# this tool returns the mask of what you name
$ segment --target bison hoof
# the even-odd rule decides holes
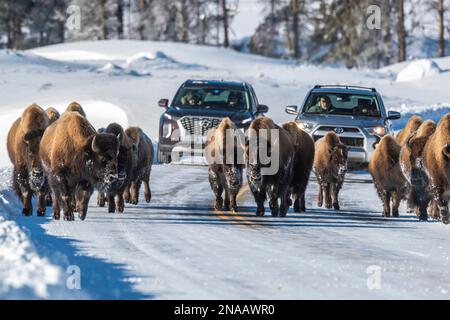
[[[278,217],[280,214],[279,210],[275,209],[271,210],[271,215],[274,217]]]
[[[419,216],[419,221],[427,221],[428,219],[428,215],[426,214],[422,214],[420,215]]]
[[[237,207],[233,206],[231,209],[231,212],[235,214],[236,213],[238,213],[238,211]]]
[[[45,204],[48,208],[49,207],[53,205],[53,202],[51,196],[47,196],[45,199]]]
[[[334,210],[339,211],[340,209],[340,205],[338,203],[334,203],[333,206]]]
[[[84,221],[86,217],[86,213],[79,213],[78,216],[80,220]]]
[[[449,216],[443,216],[442,218],[442,222],[445,224],[449,224]]]
[[[64,220],[67,221],[74,221],[74,217],[73,213],[67,214],[65,212],[64,216]]]
[[[98,206],[101,207],[105,207],[105,201],[98,201]]]
[[[32,214],[32,209],[30,208],[23,208],[22,213],[23,215],[27,216],[31,216]]]
[[[326,204],[326,209],[332,209],[333,208],[331,204]]]
[[[46,209],[45,207],[43,208],[38,208],[37,211],[37,216],[41,216],[41,217],[46,215]]]
[[[133,205],[137,205],[138,204],[138,200],[137,199],[133,199],[129,202]]]
[[[145,201],[148,203],[150,203],[151,199],[151,194],[146,194],[145,197]]]
[[[60,220],[60,213],[53,213],[52,217],[53,217],[54,220]]]
[[[265,212],[265,209],[263,208],[258,208],[256,212],[256,216],[264,216]]]
[[[399,210],[393,210],[392,214],[394,218],[395,217],[399,217]]]

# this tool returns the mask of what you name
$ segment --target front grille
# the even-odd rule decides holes
[[[201,135],[205,135],[208,130],[215,128],[220,124],[221,120],[222,119],[212,118],[189,117],[183,117],[180,121],[184,129],[191,135],[197,135],[195,136]]]
[[[344,131],[342,131],[343,133],[348,132],[359,132],[361,131],[357,128],[344,127],[334,126],[336,127],[331,126],[322,126],[317,130],[326,131],[335,131],[336,128],[342,129]]]
[[[352,147],[364,147],[364,139],[362,138],[341,137],[339,137],[341,142],[347,146]],[[314,136],[314,141],[316,141],[323,137],[315,134]]]

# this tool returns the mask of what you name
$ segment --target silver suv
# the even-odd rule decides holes
[[[376,145],[384,135],[393,134],[392,120],[400,119],[400,113],[393,111],[387,112],[380,94],[374,88],[340,85],[316,85],[307,95],[301,107],[293,106],[286,107],[286,113],[296,116],[296,121],[301,128],[310,134],[315,141],[322,137],[329,131],[334,131],[345,145],[349,147],[349,166],[353,168],[365,168],[369,162]]]

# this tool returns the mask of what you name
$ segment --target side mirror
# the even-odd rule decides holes
[[[166,108],[168,108],[169,102],[169,100],[167,99],[160,99],[158,102],[159,107]]]
[[[261,104],[257,106],[257,113],[264,114],[268,112],[269,111],[269,107],[266,105],[261,105]]]
[[[401,114],[399,112],[393,111],[388,111],[387,121],[388,120],[397,120],[401,118]]]
[[[294,115],[298,115],[299,111],[298,113],[298,107],[295,105],[291,106],[287,106],[285,109],[285,111],[287,114]]]

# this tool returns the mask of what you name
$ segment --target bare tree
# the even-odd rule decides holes
[[[224,39],[223,46],[227,48],[228,46],[229,48],[229,27],[228,14],[227,1],[225,0],[221,0],[222,14],[223,27],[224,35]]]
[[[406,60],[406,37],[405,24],[404,19],[405,21],[404,10],[404,0],[398,0],[398,10],[397,14],[398,18],[397,25],[398,49],[398,58],[399,62],[402,62]]]
[[[444,0],[438,0],[438,2],[437,9],[439,18],[438,21],[439,27],[438,25],[439,33],[439,56],[444,58],[445,54],[445,31],[444,12],[445,14]]]
[[[300,58],[299,41],[299,4],[298,0],[291,0],[291,7],[293,38],[293,57],[296,59]]]

